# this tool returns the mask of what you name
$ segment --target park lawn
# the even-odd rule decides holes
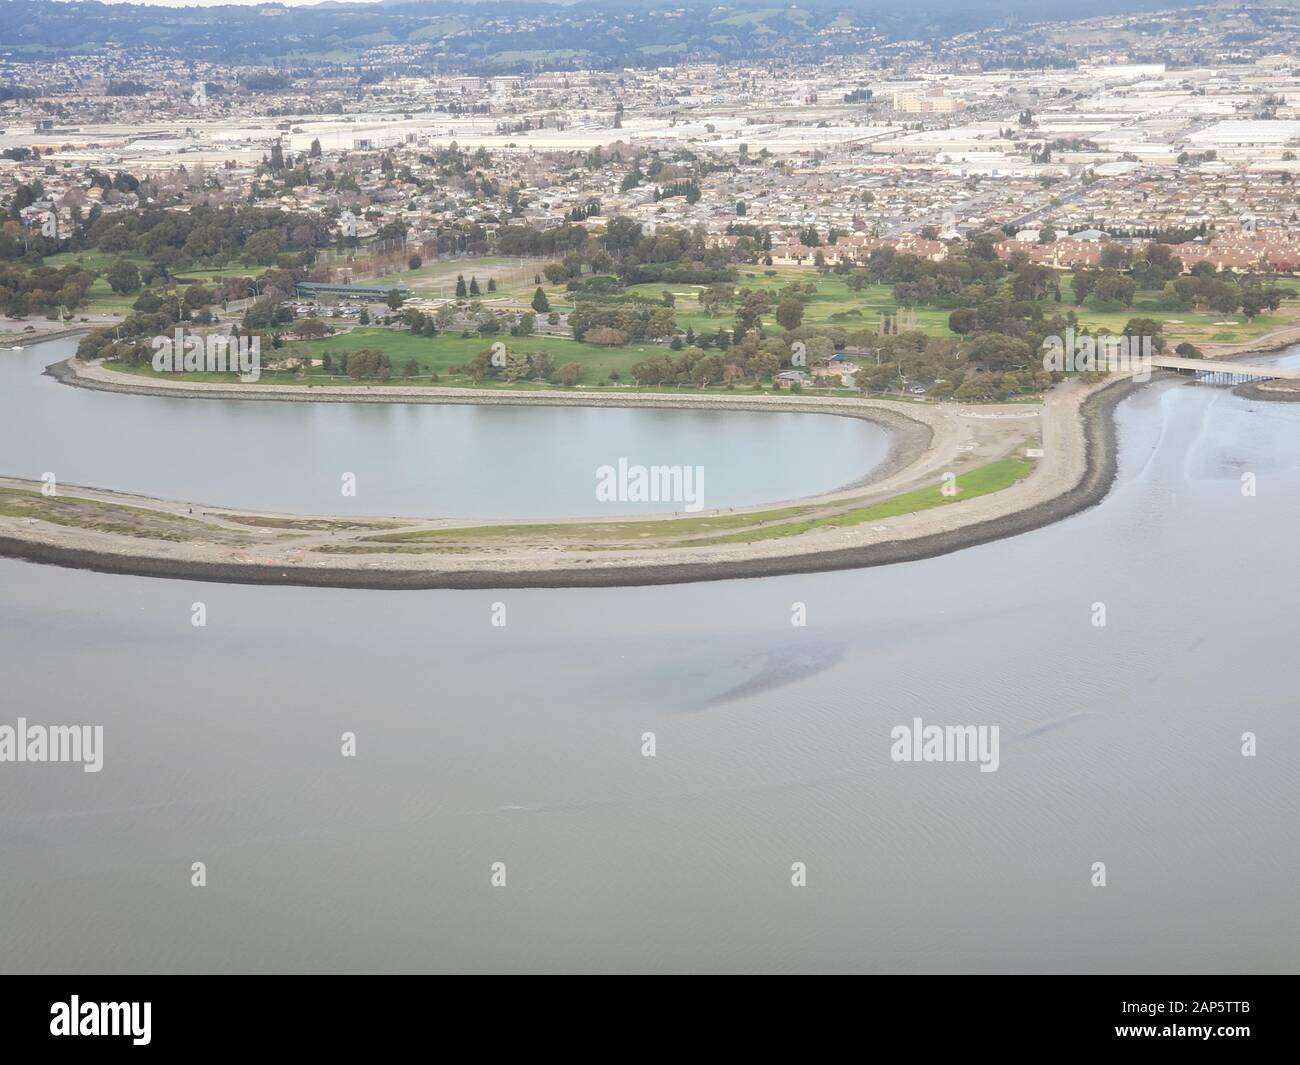
[[[454,298],[456,275],[463,275],[467,284],[471,278],[477,276],[485,298],[488,276],[497,276],[499,289],[503,284],[500,275],[505,272],[513,283],[518,284],[517,279],[526,274],[528,281],[541,270],[543,264],[526,261],[521,271],[518,258],[500,257],[479,257],[462,259],[449,258],[432,261],[414,270],[407,270],[370,279],[360,280],[359,284],[378,286],[390,285],[409,288],[414,295],[437,298],[444,296]],[[335,263],[338,268],[345,269],[344,263]]]
[[[803,325],[823,328],[840,327],[848,331],[879,328],[881,314],[895,314],[898,310],[890,285],[869,285],[856,293],[850,290],[843,275],[823,274],[806,267],[742,267],[738,271],[737,290],[744,288],[766,291],[772,296],[774,308],[781,290],[791,283],[805,284],[811,280],[816,286],[816,293],[804,299]],[[629,286],[628,292],[659,302],[665,289],[676,296],[674,315],[680,327],[690,326],[697,333],[714,333],[720,328],[730,329],[734,323],[734,306],[723,307],[717,319],[709,317],[697,300],[705,286],[656,282]],[[949,310],[945,308],[915,308],[915,328],[930,335],[952,337],[948,324]],[[770,314],[763,324],[769,332],[780,328]]]
[[[85,314],[89,313],[127,315],[131,314],[133,305],[139,297],[139,292],[128,295],[123,295],[113,292],[108,282],[102,276],[97,278],[88,291],[86,302],[77,308],[74,314]]]
[[[527,273],[522,282],[498,282],[498,292],[484,295],[489,299],[494,297],[508,299],[522,305],[530,307],[538,285],[534,279],[540,271]],[[551,309],[567,313],[573,309],[573,300],[565,285],[552,285],[543,278],[541,284]]]
[[[327,352],[334,356],[367,348],[380,349],[388,354],[393,368],[393,383],[401,384],[402,368],[413,358],[419,367],[418,375],[426,378],[435,370],[441,379],[451,375],[451,367],[465,364],[499,340],[511,352],[547,352],[558,366],[575,361],[582,368],[577,383],[593,385],[609,379],[610,373],[616,371],[624,381],[630,380],[630,367],[653,354],[667,350],[664,345],[644,343],[612,348],[578,342],[566,337],[543,336],[513,337],[508,335],[493,337],[463,337],[456,333],[427,337],[387,328],[364,327],[334,336],[306,342],[293,342],[286,348],[290,355],[319,359]],[[331,376],[317,366],[307,373],[308,379],[330,380]],[[341,383],[347,378],[335,377]]]
[[[176,276],[206,284],[233,278],[255,278],[273,268],[265,265],[236,263],[221,267],[205,266],[175,272]]]
[[[86,269],[104,272],[116,261],[125,260],[142,268],[151,262],[146,255],[108,253],[92,249],[79,251],[70,251],[44,257],[43,264],[58,268],[70,265],[79,265]],[[204,283],[236,277],[256,277],[271,267],[253,264],[233,263],[222,266],[197,266],[189,269],[174,271],[178,276]]]
[[[127,260],[141,269],[150,263],[148,257],[130,254],[107,253],[91,249],[66,252],[44,257],[43,264],[57,268],[75,265],[101,273],[89,290],[86,303],[76,309],[75,314],[112,314],[124,316],[132,314],[132,306],[141,292],[125,295],[114,293],[103,275],[112,264],[120,260]],[[205,284],[233,277],[254,277],[265,271],[267,267],[235,264],[222,267],[200,267],[180,272],[179,276]]]
[[[1074,310],[1081,325],[1093,331],[1104,330],[1114,333],[1122,333],[1129,320],[1137,317],[1150,318],[1161,323],[1167,348],[1172,348],[1185,341],[1201,346],[1207,343],[1241,343],[1257,338],[1275,329],[1293,324],[1300,318],[1300,306],[1284,304],[1277,313],[1261,315],[1249,322],[1242,313],[1224,314],[1216,312],[1183,312],[1152,309],[1150,300],[1143,301],[1140,294],[1132,307],[1119,312],[1102,312],[1065,304],[1068,309]]]
[[[751,267],[739,266],[736,287],[768,291],[775,298],[787,284],[814,281],[817,292],[805,301],[804,325],[825,328],[836,326],[849,331],[879,328],[881,314],[899,314],[891,285],[868,285],[856,293],[850,291],[843,275],[822,274],[809,267]],[[1046,297],[1040,301],[1045,316],[1073,311],[1085,328],[1120,333],[1132,317],[1149,317],[1166,324],[1165,337],[1174,345],[1186,339],[1195,343],[1247,341],[1293,321],[1295,314],[1264,315],[1249,323],[1242,316],[1158,310],[1151,307],[1159,292],[1139,292],[1133,307],[1112,313]],[[674,316],[681,328],[691,327],[696,333],[711,333],[734,326],[734,307],[724,307],[717,318],[710,317],[697,301],[703,285],[654,282],[629,286],[625,291],[660,304],[664,290],[675,294]],[[930,336],[953,337],[948,325],[951,307],[914,307],[915,324],[899,323],[903,330],[914,328]],[[501,284],[496,296],[510,298],[521,304],[529,304],[536,286],[531,275],[520,284]],[[573,307],[565,287],[542,283],[552,307],[565,313]],[[1300,282],[1284,279],[1281,285],[1300,294]],[[764,327],[770,332],[779,328],[769,315]],[[1215,324],[1230,320],[1237,324],[1229,326]]]
[[[138,297],[138,293],[127,296],[114,293],[102,274],[115,262],[122,258],[134,263],[139,267],[146,266],[149,261],[145,256],[111,254],[92,250],[59,253],[43,257],[43,264],[55,268],[62,268],[74,265],[101,273],[87,293],[87,301],[71,313],[75,315],[88,314],[116,314],[124,316],[131,313],[132,305]]]
[[[88,270],[103,271],[121,258],[134,263],[140,268],[150,262],[146,256],[102,252],[94,249],[85,250],[61,252],[43,257],[42,261],[44,265],[56,268],[62,268],[72,265],[77,265]]]

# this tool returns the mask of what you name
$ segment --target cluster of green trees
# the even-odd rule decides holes
[[[1173,311],[1208,310],[1228,314],[1240,310],[1249,317],[1277,308],[1287,292],[1258,275],[1220,271],[1207,261],[1198,262],[1184,275],[1184,262],[1170,246],[1153,243],[1135,251],[1116,244],[1103,245],[1097,266],[1077,265],[1067,276],[1016,253],[1003,262],[995,256],[985,234],[964,245],[951,247],[948,257],[938,262],[886,248],[875,249],[861,267],[837,267],[853,292],[872,284],[892,283],[894,299],[900,307],[951,307],[950,328],[959,333],[1001,332],[1022,337],[1044,312],[1034,305],[1048,298],[1062,303],[1062,281],[1067,279],[1073,303],[1105,312],[1132,308],[1140,292],[1155,292],[1154,309]]]
[[[738,362],[725,360],[720,353],[710,353],[697,346],[689,346],[676,358],[666,352],[657,354],[634,365],[630,370],[635,383],[642,386],[687,385],[702,387],[734,380],[746,374]],[[751,373],[757,378],[769,378],[776,372],[777,362],[773,356],[765,354],[755,357]]]
[[[43,266],[43,255],[92,249],[120,256],[102,273],[113,292],[131,296],[147,288],[168,286],[175,272],[195,267],[221,268],[233,260],[269,268],[262,273],[263,289],[281,298],[291,294],[295,283],[303,278],[318,249],[331,243],[331,230],[323,220],[309,215],[257,207],[217,208],[199,205],[187,212],[154,207],[139,211],[104,214],[96,204],[84,221],[75,210],[73,232],[57,239],[29,232],[25,241],[9,233],[0,234],[0,261],[22,260],[0,273],[0,301],[10,316],[53,312],[61,306],[71,311],[83,304],[97,274],[78,266],[55,268]],[[209,298],[224,301],[253,294],[252,279],[242,278],[227,281]],[[21,209],[43,193],[38,184],[20,187],[11,203],[11,210]],[[130,175],[120,174],[110,183],[124,188],[139,184]],[[136,309],[153,311],[153,300],[166,298],[157,290]],[[110,184],[109,176],[92,171],[92,181]],[[190,309],[196,309],[193,294],[186,294]]]
[[[654,191],[653,198],[654,202],[676,197],[684,197],[688,204],[695,204],[701,197],[701,190],[699,184],[693,180],[686,180],[658,187]]]
[[[607,344],[619,344],[631,341],[658,339],[671,336],[677,328],[672,309],[658,304],[615,303],[607,304],[583,300],[567,317],[575,339]]]
[[[463,275],[458,274],[455,290],[456,299],[477,298],[483,294],[483,290],[478,281],[476,276],[472,276],[467,283]],[[497,289],[495,278],[488,278],[486,289],[488,293],[494,293]]]
[[[392,378],[391,358],[382,350],[366,348],[340,356],[339,367],[340,372],[355,380],[375,380],[386,381]]]
[[[925,257],[909,253],[901,253],[890,247],[875,248],[869,253],[866,262],[855,268],[846,265],[837,267],[838,272],[844,273],[847,286],[852,291],[860,291],[869,285],[919,286],[914,289],[904,289],[904,294],[918,292],[914,300],[932,301],[948,297],[959,297],[966,288],[974,286],[985,292],[1004,278],[1008,271],[1007,265],[996,256],[992,238],[977,238],[968,244],[951,246],[947,258],[937,262]]]
[[[306,340],[319,339],[332,334],[335,330],[330,324],[315,317],[306,317],[293,323],[292,330],[293,334],[300,339]]]
[[[268,297],[262,297],[254,301],[245,312],[243,321],[246,327],[256,330],[269,330],[291,324],[294,319],[292,310],[278,301]]]
[[[723,333],[721,344],[713,338],[690,337],[691,342],[682,347],[677,355],[670,351],[659,352],[633,365],[630,370],[632,378],[638,385],[653,386],[667,385],[705,387],[749,379],[758,384],[768,381],[781,369],[793,367],[796,354],[795,342],[803,343],[802,360],[808,366],[827,359],[836,351],[834,341],[829,337],[810,330],[781,337],[761,337],[756,333],[750,333],[734,343],[729,343],[731,334]]]
[[[1276,311],[1289,293],[1283,288],[1253,274],[1238,275],[1230,269],[1218,270],[1209,262],[1199,262],[1193,266],[1188,275],[1178,277],[1166,283],[1159,305],[1161,310],[1207,310],[1230,315],[1239,311],[1251,320],[1266,311]]]
[[[148,314],[164,312],[178,321],[193,321],[199,324],[208,324],[214,320],[211,305],[213,297],[212,290],[198,283],[190,285],[181,292],[144,290],[131,306],[134,311]]]
[[[20,318],[30,314],[55,314],[61,307],[71,312],[83,303],[97,275],[74,265],[57,268],[42,265],[28,266],[16,264],[0,267],[0,305],[9,317]]]
[[[735,280],[733,265],[753,254],[752,240],[747,248],[708,247],[704,228],[658,227],[652,235],[644,232],[641,224],[620,216],[607,220],[603,235],[594,235],[581,225],[563,225],[544,230],[527,225],[504,226],[495,235],[495,250],[502,255],[524,255],[556,258],[541,271],[551,284],[561,284],[580,278],[585,274],[612,274],[628,285],[646,282],[701,283]]]
[[[491,380],[500,380],[510,383],[521,381],[536,381],[568,386],[576,384],[581,374],[581,364],[572,361],[557,365],[548,352],[527,352],[488,348],[478,352],[469,363],[451,367],[452,373],[466,373],[476,384]]]
[[[79,342],[76,357],[83,360],[101,358],[120,361],[133,366],[151,362],[153,355],[152,339],[159,336],[171,336],[182,320],[183,311],[179,298],[173,296],[168,298],[158,310],[147,313],[137,312],[128,316],[119,323],[94,330],[82,337]],[[242,335],[259,336],[261,349],[277,349],[283,346],[283,340],[276,334],[261,334],[252,330],[245,330]],[[237,324],[232,326],[230,335],[233,342],[237,342],[242,332]]]
[[[631,367],[631,376],[638,385],[696,387],[751,381],[759,387],[783,368],[810,368],[826,362],[838,350],[846,349],[861,362],[856,383],[863,392],[897,392],[919,383],[931,396],[973,401],[999,400],[1040,391],[1060,377],[1043,370],[1043,339],[1072,329],[1077,337],[1087,334],[1072,311],[1045,318],[1037,305],[1020,308],[1004,299],[999,307],[981,306],[970,311],[984,316],[988,331],[973,330],[969,339],[929,336],[917,331],[885,335],[865,329],[846,334],[843,329],[795,328],[777,336],[720,332],[719,336],[675,338],[672,349],[650,356]],[[1124,329],[1127,335],[1152,336],[1154,351],[1164,350],[1160,323],[1148,318],[1133,318]],[[1200,355],[1191,345],[1180,345],[1179,354]]]
[[[188,212],[152,208],[131,213],[101,215],[85,228],[82,245],[112,253],[127,253],[142,257],[173,270],[199,265],[220,268],[233,260],[263,266],[303,266],[313,261],[316,250],[330,245],[334,240],[328,223],[320,217],[275,208],[253,207],[214,207],[198,205]]]
[[[402,310],[400,317],[409,328],[412,334],[417,336],[436,337],[441,330],[436,315],[429,314],[413,309]]]

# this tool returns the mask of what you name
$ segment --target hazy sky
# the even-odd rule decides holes
[[[325,2],[325,0],[98,0],[103,3],[132,3],[156,6],[181,7],[202,7],[240,5],[249,6],[257,4],[278,3],[284,6],[304,6]],[[334,0],[340,3],[354,4],[379,2],[379,0]],[[539,2],[562,4],[575,2],[575,0],[539,0]],[[489,0],[456,0],[456,2],[489,2]],[[73,2],[73,0],[59,0],[59,2]]]
[[[277,2],[284,6],[305,6],[322,2],[322,0],[98,0],[104,3],[132,3],[156,6],[181,7],[199,7],[239,5],[248,6],[265,3]],[[379,2],[377,0],[339,0],[350,4]],[[62,0],[62,2],[72,2],[72,0]]]

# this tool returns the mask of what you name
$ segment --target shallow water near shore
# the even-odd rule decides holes
[[[920,562],[857,571],[674,587],[560,591],[384,592],[226,586],[98,575],[0,559],[0,670],[7,692],[1,721],[104,724],[104,771],[91,775],[67,765],[0,765],[0,969],[7,971],[870,971],[1294,972],[1299,966],[1300,746],[1296,536],[1300,531],[1300,406],[1246,401],[1225,390],[1161,381],[1119,406],[1120,477],[1103,504],[1036,532]],[[1000,769],[890,761],[890,729],[914,720],[1001,727]],[[339,757],[342,732],[357,733],[357,757]],[[208,887],[190,886],[192,862],[207,863]],[[490,887],[491,863],[507,863],[507,886]],[[790,886],[794,861],[807,863],[808,887]],[[207,628],[189,625],[194,601],[207,604]],[[1244,731],[1258,735],[1258,756],[1241,757]],[[1107,863],[1107,887],[1089,884],[1096,861]],[[807,627],[791,627],[792,604],[806,605]],[[656,758],[640,755],[645,731],[656,733]],[[491,625],[495,602],[506,604],[507,625]],[[1256,495],[1242,495],[1242,474],[1256,474]]]
[[[20,353],[0,351],[0,474],[38,479],[49,470],[63,483],[243,509],[299,514],[479,518],[541,518],[677,512],[783,501],[832,490],[859,480],[886,459],[892,438],[888,430],[864,419],[777,412],[527,407],[232,401],[102,393],[64,385],[41,373],[45,366],[75,354],[77,341],[72,339],[32,346]],[[704,470],[688,498],[664,501],[598,500],[598,467],[617,467],[621,457],[631,466],[677,466]],[[344,473],[355,474],[356,496],[342,494]]]

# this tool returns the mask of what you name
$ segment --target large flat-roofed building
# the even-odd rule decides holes
[[[338,283],[312,282],[305,281],[296,283],[296,294],[301,298],[309,298],[323,296],[379,301],[386,300],[390,292],[395,291],[404,298],[410,297],[410,289],[403,286],[392,285],[388,286],[369,286]]]
[[[1222,120],[1205,129],[1191,133],[1187,139],[1199,148],[1231,147],[1235,148],[1256,147],[1281,147],[1300,143],[1300,120]]]
[[[893,93],[893,109],[909,113],[954,113],[965,109],[966,104],[963,99],[947,95],[944,89],[936,86],[923,92],[908,90],[901,90]]]

